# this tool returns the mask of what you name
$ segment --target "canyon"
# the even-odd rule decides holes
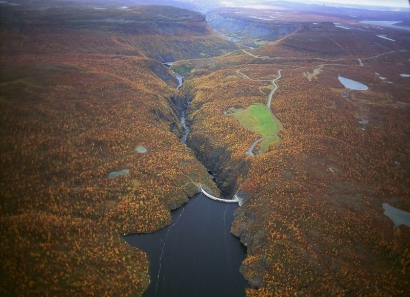
[[[213,197],[240,197],[242,204],[233,213],[231,231],[246,248],[246,256],[239,268],[249,286],[244,288],[246,296],[329,295],[403,295],[409,286],[410,228],[404,224],[397,225],[384,213],[386,204],[404,212],[410,211],[410,164],[409,83],[405,73],[410,73],[410,36],[408,31],[361,22],[368,17],[407,19],[403,13],[363,11],[363,18],[284,4],[278,9],[214,8],[205,14],[182,8],[158,5],[125,5],[120,1],[99,2],[17,1],[15,6],[3,0],[1,6],[0,139],[1,143],[0,258],[2,263],[0,289],[1,296],[30,295],[141,296],[150,284],[149,261],[146,253],[129,245],[123,237],[130,234],[150,234],[173,226],[171,210],[181,211],[202,187]],[[263,135],[257,132],[267,114],[251,107],[265,105],[276,125],[275,134]],[[346,88],[338,77],[348,78],[367,86],[357,90]],[[231,115],[246,109],[256,120],[250,124]],[[275,136],[275,142],[261,141],[264,136]]]

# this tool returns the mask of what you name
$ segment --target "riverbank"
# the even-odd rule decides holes
[[[237,204],[230,204],[214,201],[202,194],[197,194],[186,204],[172,212],[172,223],[167,227],[154,233],[131,235],[124,237],[127,243],[144,251],[148,254],[150,265],[149,272],[151,276],[151,282],[143,296],[171,297],[188,296],[220,297],[233,296],[245,296],[245,289],[249,286],[240,272],[241,263],[245,259],[246,249],[237,238],[230,233],[231,226]]]

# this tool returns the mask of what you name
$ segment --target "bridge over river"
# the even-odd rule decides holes
[[[216,197],[208,193],[200,186],[200,189],[203,194],[207,197],[213,200],[221,202],[230,203],[237,203],[241,206],[243,204],[243,200],[235,194],[232,199],[225,199]]]

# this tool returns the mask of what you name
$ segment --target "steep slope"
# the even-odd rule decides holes
[[[366,28],[357,23],[348,29],[335,26],[338,17],[304,15],[295,11],[278,13],[280,20],[298,30],[273,43],[266,42],[279,37],[259,34],[247,35],[248,40],[264,47],[225,53],[237,47],[217,35],[204,23],[204,16],[194,12],[162,6],[120,7],[117,1],[98,3],[35,1],[18,1],[19,6],[1,2],[0,143],[0,261],[0,291],[2,296],[88,295],[139,296],[148,285],[148,262],[145,254],[126,245],[119,234],[135,232],[151,232],[170,224],[170,212],[196,193],[200,184],[218,192],[206,169],[212,171],[223,194],[230,195],[236,192],[247,202],[237,211],[232,231],[247,247],[248,255],[241,270],[252,286],[247,296],[326,295],[404,295],[408,287],[410,229],[404,225],[396,226],[383,212],[383,202],[410,211],[409,91],[408,78],[399,74],[409,73],[409,36],[390,29]],[[249,149],[262,136],[250,128],[260,124],[243,125],[231,115],[255,104],[264,105],[284,126],[278,134],[282,142],[257,142],[250,156]],[[191,99],[188,118],[191,128],[186,147],[179,139],[181,132],[178,111]],[[173,67],[188,77],[181,91],[175,90],[176,82],[170,70],[159,63],[176,59],[193,59],[175,63]],[[367,85],[368,91],[349,91],[340,84],[338,76],[349,77]],[[274,29],[270,21],[255,18],[254,26],[247,23],[245,32],[252,33],[256,26]],[[239,18],[264,17],[259,14]]]
[[[225,8],[223,9],[216,9],[207,13],[207,21],[210,26],[222,34],[226,35],[229,39],[237,41],[238,43],[248,47],[258,47],[270,41],[274,41],[281,38],[294,31],[299,26],[293,22],[283,21],[274,21],[276,16],[266,15],[261,15],[260,10],[246,9],[235,9]]]
[[[171,220],[170,210],[184,203],[197,192],[200,184],[206,185],[214,192],[218,192],[203,165],[197,161],[193,153],[179,139],[181,128],[178,114],[170,99],[180,95],[175,89],[177,82],[170,70],[159,62],[145,56],[145,51],[158,45],[155,32],[144,32],[152,38],[143,42],[140,35],[130,29],[139,27],[182,30],[187,44],[213,43],[212,34],[196,13],[183,17],[188,12],[164,7],[148,7],[123,10],[118,8],[101,10],[83,8],[77,3],[70,3],[63,7],[47,1],[44,10],[27,2],[13,6],[1,3],[1,31],[0,122],[0,188],[0,259],[1,263],[0,292],[2,296],[91,295],[132,296],[141,295],[149,282],[147,257],[144,253],[127,245],[119,236],[125,233],[153,232],[169,224]],[[165,14],[170,11],[180,15],[183,21],[166,20],[166,25],[148,21],[155,14]],[[179,53],[175,40],[170,37],[170,55],[187,58],[199,55],[193,48]],[[198,46],[205,55],[213,55],[230,43],[223,42],[223,47]],[[197,22],[199,28],[190,25]],[[130,23],[136,25],[128,30]]]
[[[175,63],[175,68],[190,69],[191,75],[185,84],[194,97],[188,119],[192,122],[188,142],[205,165],[215,171],[218,185],[227,194],[237,192],[248,200],[237,212],[232,230],[247,247],[247,257],[241,269],[253,288],[247,291],[248,296],[284,296],[298,294],[305,296],[330,295],[404,295],[408,287],[410,228],[403,225],[397,226],[384,214],[383,203],[388,203],[406,211],[410,210],[409,107],[409,84],[400,74],[409,72],[409,35],[392,30],[385,33],[397,42],[379,39],[377,29],[360,30],[339,28],[330,22],[302,25],[299,31],[279,41],[254,50],[242,50],[220,58]],[[272,98],[271,111],[283,123],[283,130],[279,134],[282,140],[278,148],[271,144],[267,152],[254,156],[247,155],[250,145],[261,136],[244,126],[230,115],[238,109],[245,109],[256,103],[266,104],[269,94],[274,88],[272,82],[279,74],[282,69],[277,89]],[[338,75],[351,78],[368,85],[369,91],[346,90],[338,79]]]
[[[172,61],[181,59],[205,57],[220,55],[237,48],[235,44],[223,38],[208,27],[204,17],[200,13],[168,6],[147,6],[121,7],[107,3],[102,3],[103,7],[99,7],[94,4],[87,4],[71,2],[55,3],[47,1],[43,2],[39,1],[33,11],[30,3],[22,2],[18,9],[26,9],[26,15],[15,15],[16,7],[2,4],[2,15],[3,39],[12,40],[15,44],[11,49],[15,52],[12,54],[29,52],[39,54],[46,53],[50,54],[69,53],[75,52],[82,53],[116,54],[138,56],[145,56],[163,62]],[[25,42],[32,43],[30,48],[24,47]]]

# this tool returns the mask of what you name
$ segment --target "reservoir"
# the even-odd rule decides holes
[[[149,297],[154,296],[193,296],[197,297],[206,296],[220,297],[231,296],[239,297],[245,295],[245,289],[249,286],[239,271],[241,263],[245,258],[246,250],[237,237],[233,236],[230,232],[234,211],[239,205],[214,201],[201,194],[196,194],[189,202],[172,213],[172,225],[151,234],[137,234],[125,236],[125,240],[132,246],[139,248],[148,254],[150,264],[149,273],[151,278],[149,286],[143,296]]]

